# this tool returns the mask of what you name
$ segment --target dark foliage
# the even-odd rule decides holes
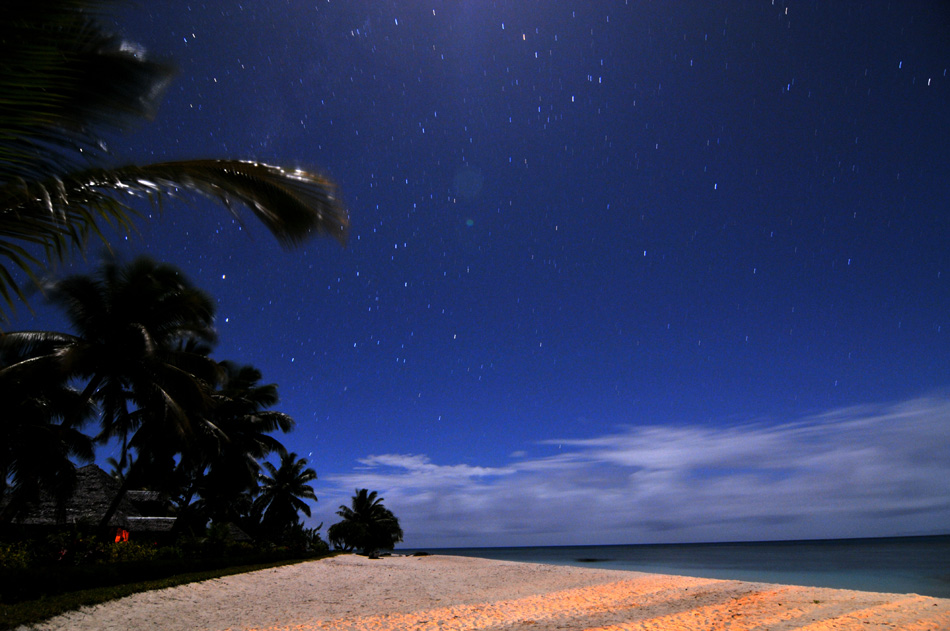
[[[327,532],[329,541],[335,548],[345,550],[359,550],[364,554],[371,555],[381,550],[391,550],[397,542],[402,541],[403,533],[398,521],[394,514],[382,504],[383,498],[377,496],[377,491],[370,492],[366,489],[358,489],[352,499],[350,508],[342,505],[337,513],[343,520],[331,526]]]

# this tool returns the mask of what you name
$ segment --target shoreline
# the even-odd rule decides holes
[[[312,631],[415,629],[506,629],[612,631],[643,629],[676,630],[695,629],[867,629],[879,624],[909,630],[950,629],[950,600],[907,594],[890,594],[687,577],[616,570],[502,561],[455,556],[387,557],[375,560],[349,555],[308,562],[138,594],[59,616],[32,628],[39,630],[86,630],[111,628],[228,631]]]
[[[421,548],[428,553],[516,561],[721,579],[888,593],[913,593],[941,598],[950,598],[950,535],[853,539],[653,544],[576,545],[466,548]]]

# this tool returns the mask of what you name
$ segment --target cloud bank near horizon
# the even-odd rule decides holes
[[[580,439],[547,439],[533,446],[545,455],[515,455],[505,466],[487,467],[466,463],[437,464],[429,456],[417,454],[368,455],[350,472],[324,476],[316,518],[335,523],[334,507],[348,502],[355,488],[377,489],[387,505],[399,517],[407,538],[404,547],[430,547],[692,542],[933,534],[945,531],[950,518],[950,398],[934,396],[892,404],[848,407],[784,423],[753,422],[722,427],[698,424],[673,426],[625,426],[610,434]]]

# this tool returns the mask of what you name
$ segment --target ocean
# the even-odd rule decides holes
[[[895,593],[912,593],[950,599],[950,535],[925,537],[737,543],[477,548],[425,549],[428,553],[467,556],[501,560],[590,567],[713,578]]]

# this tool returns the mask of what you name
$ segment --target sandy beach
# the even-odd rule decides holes
[[[145,593],[59,616],[33,629],[89,631],[150,629],[179,630],[287,631],[336,630],[376,631],[410,629],[497,630],[503,629],[617,631],[643,629],[666,630],[817,630],[867,629],[950,630],[950,599],[692,578],[618,571],[507,562],[448,556],[395,557],[371,560],[355,556],[342,556]]]

